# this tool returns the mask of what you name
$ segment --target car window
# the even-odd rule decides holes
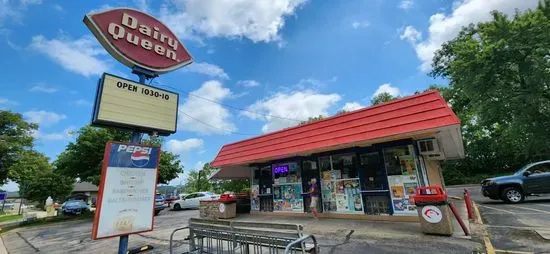
[[[528,170],[533,174],[539,174],[546,173],[550,173],[550,163],[545,163],[541,164],[534,166]]]
[[[187,199],[192,199],[197,197],[197,194],[191,194],[185,197]]]
[[[197,196],[198,197],[203,197],[206,195],[202,193],[198,193]]]

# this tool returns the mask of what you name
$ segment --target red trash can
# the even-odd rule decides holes
[[[418,187],[415,192],[414,199],[415,204],[417,207],[418,214],[420,219],[421,227],[422,232],[426,234],[446,235],[448,236],[452,235],[453,231],[452,222],[448,204],[447,195],[441,186],[428,186],[426,187]]]

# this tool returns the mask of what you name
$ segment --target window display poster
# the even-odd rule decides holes
[[[415,193],[415,191],[417,187],[418,186],[416,182],[412,183],[404,183],[404,185],[405,193],[410,196],[410,195],[414,195]]]
[[[289,185],[274,187],[274,211],[290,211],[303,212],[303,200],[301,195],[302,191],[302,187],[299,183],[294,185]]]
[[[363,206],[359,184],[359,179],[349,179],[347,180],[324,181],[322,183],[323,207],[325,212],[353,213],[363,213]]]
[[[252,185],[251,188],[251,210],[255,211],[259,211],[260,209],[260,202],[258,194],[259,194],[259,185]]]
[[[388,176],[388,181],[390,185],[391,195],[393,205],[395,213],[409,213],[416,212],[416,206],[410,202],[410,196],[414,194],[414,191],[418,185],[416,176],[406,175],[395,175],[393,176]]]
[[[405,196],[404,187],[400,185],[394,185],[390,187],[391,189],[392,197],[397,198],[404,198]]]

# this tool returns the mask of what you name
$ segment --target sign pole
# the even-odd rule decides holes
[[[144,84],[147,78],[153,78],[157,76],[159,76],[154,73],[150,73],[145,70],[138,67],[134,67],[132,71],[132,73],[137,74],[137,75],[139,79],[139,83]],[[129,235],[124,235],[119,237],[119,243],[118,254],[126,254],[128,249],[129,237]],[[139,131],[133,131],[132,134],[130,142],[134,144],[138,144],[141,143],[141,139],[142,135]]]

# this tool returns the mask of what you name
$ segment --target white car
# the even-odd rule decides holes
[[[219,197],[220,196],[209,192],[195,192],[197,193],[192,193],[185,196],[181,197],[181,199],[173,202],[173,206],[172,206],[174,210],[189,209],[199,209],[200,203],[201,200],[205,200],[218,199]]]

